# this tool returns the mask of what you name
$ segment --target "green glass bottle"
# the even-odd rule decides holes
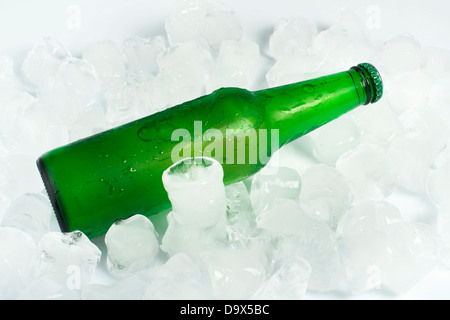
[[[382,83],[380,75],[372,65],[363,63],[346,71],[298,83],[252,92],[238,88],[222,88],[210,94],[163,111],[45,153],[36,161],[62,231],[81,231],[91,238],[104,234],[115,220],[124,219],[135,214],[150,216],[170,208],[171,204],[162,182],[162,173],[176,161],[183,158],[202,156],[212,156],[222,164],[224,172],[224,183],[228,184],[247,178],[261,169],[276,149],[321,126],[358,106],[378,101],[382,95]]]

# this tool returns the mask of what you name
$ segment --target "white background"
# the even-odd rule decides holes
[[[70,1],[66,0],[18,0],[12,1],[0,0],[0,55],[7,54],[12,56],[18,68],[24,56],[36,40],[43,36],[52,36],[65,46],[75,55],[79,55],[82,49],[93,42],[106,39],[121,41],[125,38],[136,35],[146,37],[164,33],[164,20],[175,1],[123,0]],[[415,1],[393,0],[278,0],[274,1],[264,0],[224,0],[240,14],[244,27],[244,35],[247,39],[259,42],[263,51],[274,25],[280,18],[296,14],[306,17],[317,23],[320,30],[327,28],[338,18],[341,8],[347,7],[361,19],[381,41],[387,40],[399,34],[409,32],[423,44],[450,49],[450,37],[448,33],[450,29],[450,2],[441,0]],[[435,271],[404,296],[400,297],[387,297],[373,292],[367,295],[354,297],[361,298],[450,299],[450,272]],[[307,298],[322,298],[314,295]]]

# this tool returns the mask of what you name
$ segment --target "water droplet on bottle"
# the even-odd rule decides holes
[[[304,92],[309,94],[314,92],[315,91],[315,87],[314,86],[310,84],[305,84],[307,85],[302,86],[302,89]]]

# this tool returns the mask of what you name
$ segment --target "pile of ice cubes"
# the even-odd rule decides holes
[[[356,297],[372,292],[388,297],[405,294],[433,270],[447,270],[450,266],[450,148],[448,144],[450,117],[450,51],[424,46],[408,33],[381,42],[349,11],[345,10],[331,27],[320,31],[314,21],[295,15],[281,19],[263,44],[247,40],[238,13],[221,3],[210,0],[180,1],[166,19],[166,34],[145,38],[135,36],[118,43],[106,39],[85,48],[81,56],[74,56],[54,39],[42,38],[32,47],[21,65],[13,65],[13,58],[2,56],[0,62],[0,299],[300,299],[322,294],[326,297]],[[172,211],[158,220],[137,215],[113,224],[105,236],[90,240],[81,232],[63,233],[59,231],[35,164],[36,158],[50,149],[147,115],[226,86],[260,89],[304,80],[344,70],[361,62],[372,62],[384,76],[385,96],[379,103],[358,108],[282,149],[263,171],[244,181],[224,187],[222,167],[212,159],[203,158],[174,164],[162,178],[173,205]]]

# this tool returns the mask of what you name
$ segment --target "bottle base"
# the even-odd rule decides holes
[[[70,232],[63,218],[61,210],[56,198],[55,193],[51,185],[51,182],[49,177],[44,163],[41,157],[36,162],[39,171],[45,187],[46,191],[51,203],[54,212],[59,226],[62,233],[63,232]]]

